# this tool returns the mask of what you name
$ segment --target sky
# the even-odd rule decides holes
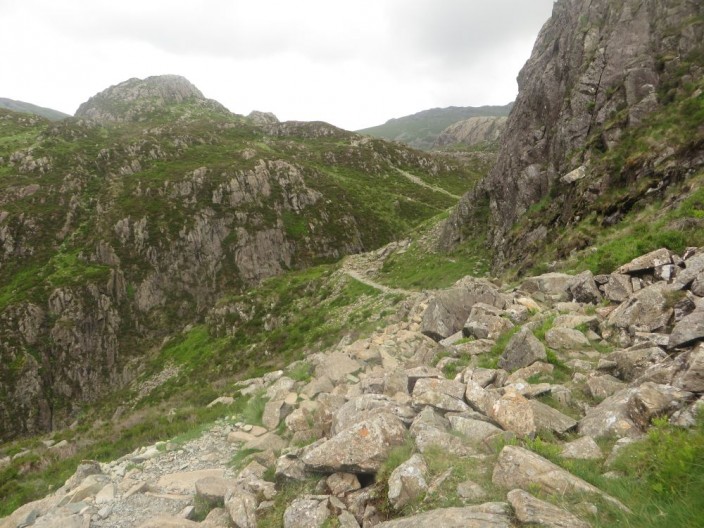
[[[383,123],[387,120],[435,107],[505,104],[513,100],[517,92],[516,75],[529,56],[540,28],[551,14],[552,0],[87,0],[0,0],[0,49],[4,50],[0,74],[0,96],[24,101],[73,114],[80,104],[104,89],[125,80],[163,74],[184,75],[208,97],[217,100],[238,115],[254,110],[274,112],[281,120],[322,120],[351,131]]]

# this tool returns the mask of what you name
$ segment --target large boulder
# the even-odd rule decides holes
[[[559,301],[565,301],[570,299],[569,287],[574,279],[572,275],[551,272],[538,276],[526,278],[519,288],[523,291],[534,295],[539,293],[552,300]]]
[[[537,361],[543,361],[547,359],[546,351],[544,346],[533,334],[528,328],[522,327],[516,334],[512,336],[499,360],[499,366],[505,370],[511,372],[520,368],[528,366]]]
[[[466,278],[461,281],[453,288],[436,293],[429,303],[422,317],[421,326],[421,332],[437,341],[444,339],[461,330],[475,304],[481,302],[502,309],[506,306],[507,302],[503,295],[498,291],[497,287],[488,281],[482,279]]]
[[[635,393],[637,389],[632,388],[622,390],[607,398],[598,405],[588,410],[578,425],[579,435],[586,435],[596,438],[602,438],[612,436],[620,438],[622,437],[637,438],[641,436],[641,431],[631,418],[628,412],[628,402]]]
[[[636,292],[608,315],[607,323],[623,330],[636,331],[654,332],[666,328],[673,314],[673,310],[668,295],[673,290],[666,283],[658,282]]]
[[[341,472],[360,473],[376,473],[386,459],[391,449],[396,446],[402,445],[405,439],[406,428],[399,418],[388,412],[381,412],[342,431],[330,439],[304,452],[301,459],[309,471],[329,473]]]
[[[623,265],[617,269],[617,272],[623,274],[638,274],[648,272],[653,272],[662,267],[668,265],[672,265],[672,254],[667,248],[662,248],[638,257],[628,263]]]
[[[297,498],[287,507],[284,513],[284,528],[319,528],[323,526],[327,520],[330,514],[326,500],[319,500],[311,498]]]
[[[704,344],[700,344],[696,349],[692,350],[686,358],[686,365],[681,374],[676,377],[674,384],[678,387],[684,390],[700,393],[704,392]]]
[[[574,277],[569,286],[568,289],[574,301],[582,303],[590,303],[595,304],[601,301],[602,295],[595,281],[591,271],[585,271]]]

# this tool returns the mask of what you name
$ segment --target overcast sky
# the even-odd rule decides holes
[[[504,104],[516,98],[516,75],[529,55],[541,25],[550,17],[553,0],[53,0],[0,0],[0,48],[3,52],[0,74],[0,96],[21,100],[73,114],[79,105],[97,92],[130,78],[170,73],[186,76],[208,97],[219,101],[235,113],[248,114],[251,110],[272,111],[282,120],[322,120],[352,130],[383,123],[388,119],[435,107]]]

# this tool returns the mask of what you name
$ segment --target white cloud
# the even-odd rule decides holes
[[[0,96],[19,99],[73,113],[80,103],[110,85],[130,78],[169,73],[184,75],[205,93],[234,111],[245,114],[254,109],[273,111],[282,119],[325,120],[350,130],[381,123],[387,119],[433,107],[508,103],[516,94],[515,78],[551,8],[553,0],[494,0],[490,3],[473,0],[363,0],[351,1],[309,0],[207,1],[115,0],[0,0],[0,15],[3,21],[0,44],[5,51],[0,80]]]

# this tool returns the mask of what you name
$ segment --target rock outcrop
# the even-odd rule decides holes
[[[484,117],[473,117],[456,123],[443,130],[434,145],[434,148],[444,148],[455,145],[461,145],[470,147],[485,146],[492,146],[498,141],[506,126],[507,118],[502,116],[494,117],[486,116]]]
[[[555,224],[566,225],[579,215],[588,213],[594,200],[624,179],[653,177],[652,171],[658,170],[652,186],[660,191],[673,181],[672,162],[677,158],[683,174],[704,162],[691,148],[683,144],[681,156],[667,150],[666,144],[657,147],[643,169],[625,168],[628,174],[603,173],[591,165],[592,158],[616,147],[626,130],[640,124],[653,112],[663,108],[681,89],[683,79],[701,79],[704,71],[701,61],[701,44],[704,39],[703,6],[696,2],[627,0],[623,2],[560,0],[554,4],[552,16],[541,30],[530,58],[518,76],[519,95],[508,119],[498,160],[488,177],[473,191],[465,196],[445,226],[441,246],[450,247],[465,236],[476,225],[471,221],[477,210],[490,205],[490,237],[496,268],[519,263],[544,242],[548,232]],[[544,215],[524,229],[512,233],[511,228],[531,206],[542,200],[550,200],[550,215]],[[656,169],[656,158],[670,161]],[[634,196],[631,205],[641,196]]]

